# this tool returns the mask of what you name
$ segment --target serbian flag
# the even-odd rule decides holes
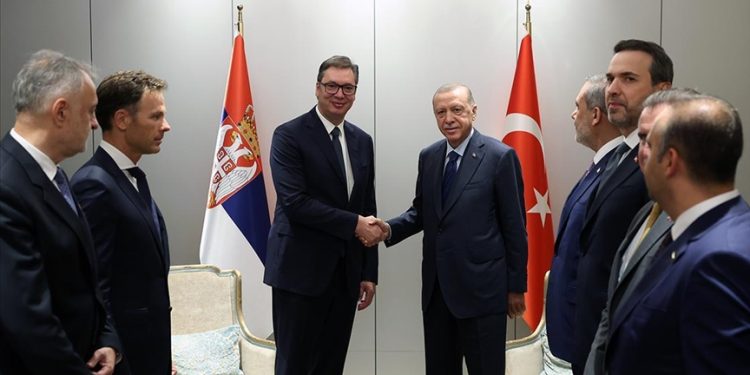
[[[234,38],[232,58],[230,66],[225,99],[214,154],[200,249],[200,263],[216,265],[223,269],[238,269],[242,274],[242,299],[245,303],[245,321],[253,334],[265,338],[272,334],[271,289],[262,282],[267,241],[270,223],[261,159],[246,61],[243,36],[239,34]]]
[[[550,269],[554,246],[553,228],[550,205],[540,118],[537,97],[531,39],[531,35],[526,35],[522,40],[507,112],[503,141],[516,150],[520,160],[523,178],[528,240],[528,289],[525,297],[526,309],[523,318],[532,331],[538,326],[543,312],[544,290],[544,275]]]

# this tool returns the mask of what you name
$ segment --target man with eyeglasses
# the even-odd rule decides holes
[[[358,66],[345,56],[333,56],[320,64],[315,91],[318,102],[310,111],[278,127],[273,136],[270,161],[277,199],[274,222],[269,233],[264,282],[272,287],[274,333],[277,347],[275,367],[275,374],[342,374],[355,312],[369,306],[374,297],[378,266],[377,242],[383,239],[383,232],[375,223],[376,208],[374,185],[373,139],[356,126],[343,119],[355,101],[358,79]]]

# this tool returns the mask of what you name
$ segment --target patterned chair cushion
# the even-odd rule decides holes
[[[174,363],[177,368],[178,374],[183,375],[239,375],[243,374],[240,368],[240,356],[238,343],[239,335],[239,325],[233,325],[227,327],[205,332],[172,336],[172,352]]]

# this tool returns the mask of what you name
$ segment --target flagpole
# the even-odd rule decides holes
[[[243,5],[239,4],[241,5],[237,5],[238,13],[238,17],[237,30],[239,34],[240,35],[244,36],[244,26],[242,14],[243,9]]]
[[[532,33],[532,26],[530,12],[531,6],[528,0],[527,0],[527,4],[525,5],[526,13],[526,21],[524,25],[529,35],[533,34]]]

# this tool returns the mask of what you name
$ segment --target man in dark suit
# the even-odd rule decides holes
[[[169,269],[169,254],[166,227],[160,211],[151,196],[145,176],[137,165],[143,155],[159,153],[164,133],[171,130],[165,116],[166,111],[163,93],[167,83],[141,71],[124,71],[109,76],[100,83],[97,90],[99,101],[95,113],[102,130],[102,141],[94,155],[72,178],[72,186],[89,221],[98,257],[99,281],[107,308],[120,335],[123,347],[123,359],[115,374],[169,374],[171,370],[171,342],[170,307],[167,280]]]
[[[264,282],[272,287],[274,333],[277,347],[275,369],[277,375],[294,374],[342,374],[356,308],[362,310],[372,303],[377,279],[377,247],[367,248],[358,238],[373,246],[382,235],[378,225],[370,225],[376,213],[374,182],[373,142],[370,136],[344,118],[355,99],[358,80],[358,66],[345,56],[333,56],[322,63],[319,69],[315,91],[318,103],[312,110],[278,127],[273,136],[270,161],[277,200],[274,222],[269,233]]]
[[[448,84],[439,88],[433,97],[433,108],[439,129],[445,138],[420,151],[415,199],[408,211],[382,225],[388,235],[387,245],[391,246],[423,230],[422,297],[426,368],[426,374],[461,374],[463,357],[470,374],[503,374],[505,370],[504,358],[506,318],[520,316],[525,309],[527,245],[523,191],[520,163],[514,151],[496,139],[484,136],[472,128],[478,109],[469,88],[459,84]]]
[[[650,201],[636,214],[628,229],[625,239],[620,245],[614,259],[609,281],[607,303],[602,313],[601,319],[586,364],[585,373],[589,375],[594,374],[605,375],[604,360],[609,334],[609,325],[619,306],[623,304],[631,295],[642,278],[660,244],[672,226],[672,221],[656,202]],[[683,89],[670,89],[656,92],[648,97],[644,103],[638,126],[639,146],[638,162],[642,172],[645,166],[645,161],[649,158],[651,150],[646,143],[646,137],[653,126],[656,116],[667,107],[663,104],[671,98],[684,92],[690,92]]]
[[[43,50],[35,53],[18,74],[13,84],[16,118],[14,127],[0,145],[0,374],[112,374],[119,349],[119,340],[107,316],[96,280],[96,256],[86,219],[70,189],[65,173],[57,165],[63,160],[83,151],[89,132],[98,126],[94,115],[97,99],[90,66],[55,52]]]
[[[580,249],[580,234],[589,198],[598,186],[601,175],[613,150],[623,141],[618,129],[608,121],[604,95],[607,82],[604,75],[596,75],[586,79],[575,100],[576,108],[572,114],[577,142],[589,148],[595,152],[592,163],[574,187],[566,200],[561,214],[554,254],[548,282],[546,305],[546,326],[550,349],[555,356],[571,362],[574,330],[573,319],[575,310],[576,284],[575,286]]]
[[[617,43],[607,71],[608,86],[605,93],[609,120],[617,127],[625,138],[623,143],[614,152],[606,166],[597,189],[589,202],[581,233],[581,250],[576,283],[576,307],[574,321],[573,373],[577,375],[582,373],[607,299],[607,289],[613,259],[619,245],[625,237],[628,226],[639,209],[649,200],[642,174],[635,160],[638,152],[638,141],[637,126],[643,102],[651,93],[671,87],[673,69],[671,60],[662,47],[652,42],[637,40],[624,40]]]
[[[750,207],[734,187],[737,163],[742,153],[743,143],[741,120],[735,108],[725,101],[705,95],[693,95],[692,98],[677,97],[658,115],[645,143],[651,152],[643,167],[649,192],[674,221],[671,230],[652,260],[652,264],[630,297],[622,303],[611,319],[610,341],[605,360],[605,369],[611,374],[738,374],[747,372],[747,359],[750,355],[750,216]]]

